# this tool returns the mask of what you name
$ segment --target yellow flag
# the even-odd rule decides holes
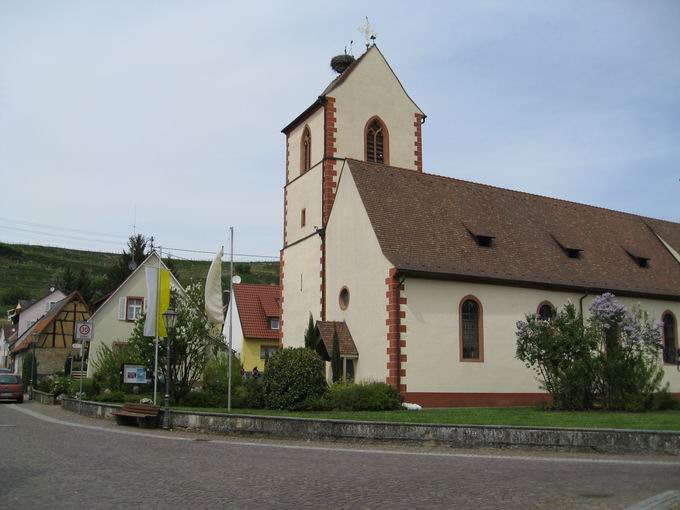
[[[158,325],[159,337],[167,337],[167,333],[163,319],[163,313],[169,308],[170,302],[170,272],[166,269],[161,269],[160,278],[159,301],[159,308]]]

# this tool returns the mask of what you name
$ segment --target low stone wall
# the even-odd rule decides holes
[[[197,412],[173,411],[171,417],[172,427],[221,434],[265,436],[273,437],[319,440],[385,441],[403,444],[433,444],[464,448],[481,447],[526,448],[613,453],[658,453],[680,455],[680,432],[650,431],[640,430],[544,428],[497,426],[413,424],[401,423],[347,421]],[[89,416],[112,419],[111,414],[121,405],[93,403],[84,400],[82,413]],[[78,412],[78,401],[73,399],[65,399],[62,403],[63,408]]]
[[[81,414],[95,418],[115,420],[113,413],[119,410],[122,406],[122,404],[108,404],[83,400],[82,405]],[[62,398],[61,404],[63,409],[64,409],[78,413],[79,409],[79,403],[76,398]]]
[[[36,390],[32,390],[32,396],[33,400],[42,404],[53,405],[57,403],[55,395],[48,393]]]

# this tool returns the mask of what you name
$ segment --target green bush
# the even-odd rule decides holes
[[[265,407],[265,399],[264,384],[261,378],[249,378],[244,383],[241,388],[243,392],[243,399],[239,407],[254,409],[260,409]]]
[[[94,399],[95,401],[100,402],[123,403],[126,401],[126,394],[119,390],[113,390],[115,391],[110,391],[102,393],[98,395]]]
[[[669,389],[669,385],[667,382],[666,386],[659,391],[653,394],[646,407],[652,410],[680,410],[680,400],[673,396]]]
[[[70,377],[65,375],[55,376],[52,380],[52,386],[49,392],[55,395],[60,395],[69,393],[69,388],[71,381]]]
[[[36,384],[38,377],[38,371],[40,363],[36,359],[35,366],[32,366],[33,362],[33,353],[27,350],[22,357],[22,378],[24,389],[25,391],[31,382],[31,374],[33,374],[33,383]]]
[[[210,392],[218,394],[227,394],[228,388],[228,353],[221,351],[207,363],[203,373],[202,381],[204,390]],[[239,359],[234,355],[232,357],[232,391],[242,383],[241,366]]]
[[[82,386],[83,390],[84,398],[94,398],[98,394],[100,390],[100,386],[95,380],[90,378],[87,378],[82,381],[83,385]],[[77,396],[80,391],[80,380],[71,380],[69,387],[69,395]]]
[[[327,385],[324,373],[324,363],[317,353],[307,348],[286,348],[278,351],[269,359],[263,378],[265,404],[267,408],[295,410],[308,399],[321,397],[327,389]]]
[[[379,411],[400,409],[403,398],[392,386],[380,382],[358,383],[342,381],[332,385],[319,401],[320,407],[324,410],[363,411]]]
[[[47,393],[50,393],[52,385],[50,377],[46,377],[39,380],[35,388],[36,390]]]
[[[182,398],[180,402],[181,405],[189,407],[219,407],[222,399],[220,395],[206,391],[191,391]],[[224,399],[226,402],[226,394]]]
[[[123,390],[121,370],[123,364],[130,364],[141,363],[141,359],[132,347],[127,344],[120,345],[114,351],[107,344],[101,344],[97,351],[97,355],[93,361],[94,374],[94,378],[101,387],[113,390]]]

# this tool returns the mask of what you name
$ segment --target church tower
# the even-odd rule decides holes
[[[337,184],[346,158],[368,161],[421,172],[423,167],[421,129],[426,116],[408,95],[377,46],[371,44],[357,60],[346,54],[332,59],[331,65],[338,75],[311,105],[282,130],[286,137],[286,182],[284,190],[284,238],[280,261],[282,296],[282,345],[295,347],[304,345],[304,333],[311,313],[314,321],[326,319],[325,286],[326,257],[324,237],[326,225],[333,206]]]

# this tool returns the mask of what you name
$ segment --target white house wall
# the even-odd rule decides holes
[[[28,327],[28,324],[36,322],[49,311],[49,304],[59,302],[67,296],[60,290],[55,290],[55,291],[39,300],[29,307],[24,310],[22,310],[19,316],[17,335],[19,337],[25,332]]]
[[[326,231],[327,254],[326,285],[327,321],[346,321],[359,353],[355,376],[356,380],[373,380],[384,381],[387,375],[387,312],[386,283],[390,264],[382,253],[350,171],[345,169],[341,176],[336,198]],[[350,293],[350,303],[346,310],[340,309],[339,294],[345,285]]]
[[[88,377],[92,377],[94,373],[94,365],[100,348],[103,343],[109,347],[115,342],[127,342],[134,328],[134,321],[118,320],[119,298],[132,297],[143,297],[146,308],[147,291],[145,267],[158,267],[158,256],[150,256],[114,293],[92,316],[90,321],[93,325],[93,338],[90,345],[88,369]],[[170,281],[171,288],[176,289],[181,288],[172,275]]]

